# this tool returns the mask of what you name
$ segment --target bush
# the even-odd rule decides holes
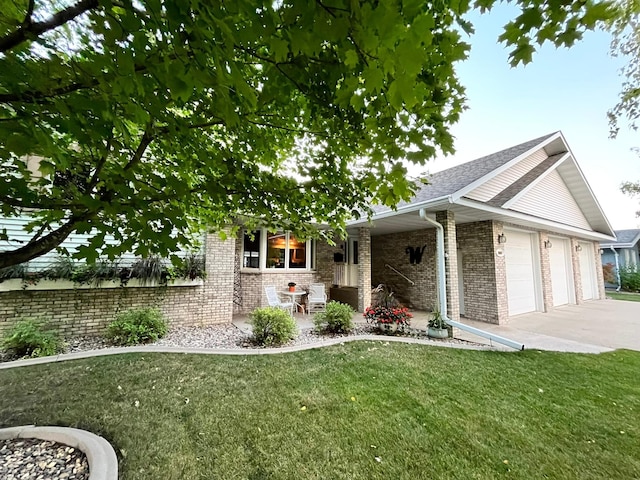
[[[115,343],[121,345],[133,345],[152,342],[162,338],[167,332],[167,323],[161,312],[156,308],[147,307],[145,308],[131,309],[117,315],[116,320],[111,323],[108,327],[108,337]]]
[[[636,292],[640,290],[640,271],[637,266],[633,265],[631,266],[621,267],[619,271],[620,277],[621,288],[626,291]]]
[[[333,301],[328,303],[324,312],[319,312],[314,315],[314,323],[317,331],[322,332],[337,334],[350,332],[353,328],[353,317],[354,311],[349,305]]]
[[[260,345],[267,346],[279,346],[295,338],[297,331],[296,323],[292,316],[285,310],[274,307],[267,307],[265,308],[259,308],[253,311],[251,315],[251,321],[253,328],[253,337],[255,342]]]
[[[47,328],[43,322],[33,319],[25,319],[16,323],[11,329],[8,335],[3,339],[2,344],[3,349],[8,351],[12,355],[18,357],[37,357],[54,355],[60,353],[63,349],[63,344],[57,333]]]

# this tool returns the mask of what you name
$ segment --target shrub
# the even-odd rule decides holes
[[[606,283],[613,284],[617,284],[617,279],[615,275],[615,268],[613,264],[612,263],[608,263],[602,266],[603,274],[603,278]]]
[[[162,338],[167,332],[167,323],[161,312],[156,308],[147,307],[145,308],[131,309],[117,315],[115,320],[108,327],[108,336],[114,343],[122,345],[133,345],[152,342]]]
[[[3,349],[8,351],[12,355],[18,357],[36,357],[54,355],[63,351],[63,344],[56,332],[46,328],[43,322],[33,319],[25,319],[16,323],[10,330],[8,335],[3,339],[2,344]]]
[[[353,317],[354,311],[349,305],[333,301],[327,304],[324,312],[319,312],[314,315],[314,323],[317,331],[336,334],[350,332],[353,328]]]
[[[620,277],[621,288],[624,290],[634,292],[640,291],[640,270],[637,266],[633,265],[631,266],[621,267],[619,271]]]
[[[281,345],[295,338],[297,331],[297,327],[295,321],[291,315],[285,310],[274,307],[266,307],[254,310],[251,315],[251,321],[253,328],[253,337],[255,342],[260,345],[267,346],[276,346]]]

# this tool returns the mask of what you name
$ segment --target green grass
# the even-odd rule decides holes
[[[606,296],[615,300],[620,300],[640,302],[640,294],[636,293],[613,292],[608,292],[607,291]]]
[[[362,341],[323,349],[273,356],[217,356],[161,354],[128,354],[0,371],[0,425],[4,427],[24,424],[61,425],[87,429],[108,439],[117,450],[122,479],[492,479],[496,478],[619,479],[640,478],[640,352],[625,351],[588,355],[530,351],[515,353],[458,350],[414,345]]]

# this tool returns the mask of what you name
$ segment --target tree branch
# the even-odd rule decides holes
[[[29,0],[29,2],[25,18],[22,23],[22,26],[28,28],[32,23],[32,17],[35,5],[35,0]]]
[[[122,170],[126,172],[139,163],[147,148],[154,138],[151,132],[151,122],[147,126],[138,146],[132,157]]]
[[[331,136],[324,132],[307,130],[305,129],[293,128],[281,125],[279,125],[269,122],[259,122],[248,119],[247,118],[247,122],[258,126],[262,126],[279,129],[291,132],[302,133],[310,134],[311,135],[328,138]]]
[[[15,250],[0,252],[0,269],[26,262],[50,251],[60,245],[75,229],[77,224],[87,219],[94,214],[86,212],[80,215],[72,215],[70,219],[62,226],[41,238]]]
[[[30,21],[31,15],[27,15],[27,22],[22,24],[18,29],[0,38],[0,52],[4,53],[19,45],[27,40],[34,39],[46,32],[61,26],[82,14],[94,8],[98,7],[98,0],[81,0],[76,4],[71,6],[55,14],[45,21],[34,23]]]

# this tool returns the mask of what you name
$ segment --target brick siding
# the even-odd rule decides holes
[[[201,326],[232,321],[233,263],[235,246],[233,240],[222,241],[217,235],[207,235],[205,252],[207,275],[203,285],[173,287],[169,286],[153,287],[127,287],[110,289],[26,290],[20,290],[0,293],[0,335],[7,332],[16,321],[22,318],[41,318],[60,330],[63,335],[101,335],[118,312],[129,309],[150,306],[159,308],[166,316],[172,326]]]

